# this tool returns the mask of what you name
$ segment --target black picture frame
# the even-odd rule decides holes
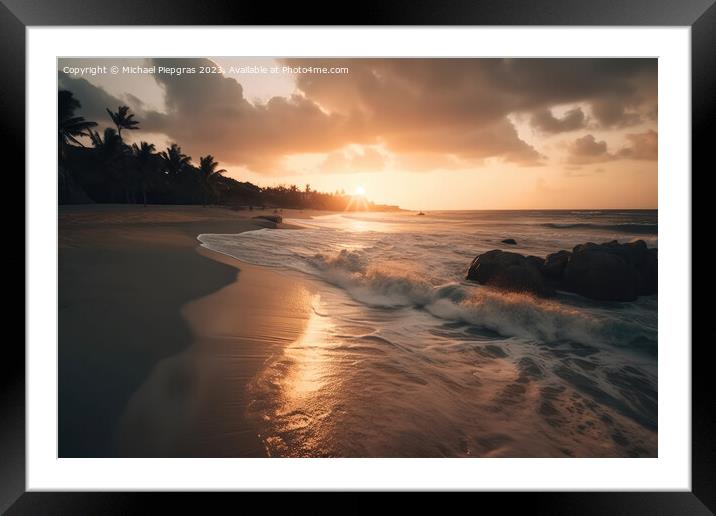
[[[172,0],[125,0],[121,2],[105,0],[0,0],[0,69],[3,73],[0,82],[0,138],[6,149],[24,149],[25,129],[25,30],[28,26],[147,25],[516,25],[545,26],[691,26],[692,61],[692,168],[705,167],[709,157],[714,160],[710,138],[716,117],[713,110],[716,94],[716,8],[713,0],[613,0],[609,1],[577,0],[546,0],[539,2],[454,0],[450,1],[404,0],[382,1],[352,9],[350,19],[325,6],[312,8],[300,3],[284,4],[279,8],[266,2],[252,2]],[[710,514],[716,512],[716,455],[712,435],[716,429],[713,409],[716,405],[710,380],[709,341],[696,342],[692,349],[692,487],[691,492],[626,492],[481,494],[499,503],[502,511],[526,505],[530,511],[553,514]],[[105,514],[125,514],[145,509],[150,500],[160,500],[166,511],[170,502],[179,502],[185,511],[201,506],[205,511],[208,495],[171,497],[167,494],[92,493],[47,493],[25,492],[25,355],[19,339],[7,339],[4,344],[0,370],[0,510],[12,514]],[[13,270],[24,269],[25,259],[24,251],[7,258]],[[19,191],[25,192],[24,175],[13,173]],[[24,170],[24,152],[14,152],[19,160],[14,170]],[[669,345],[688,345],[672,341]]]

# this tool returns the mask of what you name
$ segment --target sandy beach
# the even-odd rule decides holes
[[[265,452],[246,414],[246,384],[266,361],[284,345],[299,336],[306,320],[307,287],[300,282],[262,268],[240,264],[238,260],[201,248],[196,236],[203,233],[237,233],[273,225],[253,218],[261,211],[234,211],[222,208],[194,206],[137,206],[90,205],[59,207],[59,456],[64,457],[107,456],[265,456]],[[297,211],[289,216],[298,219],[311,214]]]

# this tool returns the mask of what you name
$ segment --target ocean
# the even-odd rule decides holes
[[[251,384],[250,415],[259,428],[266,451],[272,456],[441,457],[657,457],[657,296],[644,296],[633,302],[595,302],[563,291],[548,299],[500,291],[464,280],[472,258],[493,248],[541,256],[587,242],[644,240],[649,247],[658,247],[657,210],[532,211],[436,211],[420,216],[412,212],[335,214],[288,221],[303,226],[303,230],[257,230],[234,235],[203,234],[198,237],[204,247],[311,282],[311,314],[303,335],[274,358]],[[517,245],[502,244],[505,238],[515,238]]]

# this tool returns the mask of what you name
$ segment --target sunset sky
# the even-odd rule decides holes
[[[414,209],[657,208],[657,61],[653,59],[284,59],[223,57],[207,59],[59,59],[59,88],[71,90],[82,104],[79,114],[104,126],[112,124],[104,108],[127,104],[134,111],[142,129],[126,135],[129,141],[148,140],[160,149],[175,141],[195,160],[212,153],[231,177],[264,186],[290,183],[326,191],[364,189],[369,200]],[[112,73],[93,75],[63,73],[64,67],[123,66],[170,67],[223,66],[224,74]],[[348,73],[324,74],[282,69],[286,67],[347,67]],[[275,73],[248,73],[247,66],[273,68]]]

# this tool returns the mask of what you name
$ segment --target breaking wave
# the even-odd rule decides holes
[[[648,337],[639,325],[623,321],[608,320],[586,310],[571,306],[564,301],[537,298],[528,294],[505,292],[464,282],[454,282],[435,286],[415,272],[393,273],[385,267],[370,265],[367,255],[361,251],[343,250],[332,256],[317,254],[308,260],[322,279],[345,290],[352,298],[369,306],[386,308],[407,307],[422,309],[440,319],[463,322],[490,330],[506,337],[519,337],[547,342],[567,340],[587,345],[618,344],[626,339],[630,341]]]

